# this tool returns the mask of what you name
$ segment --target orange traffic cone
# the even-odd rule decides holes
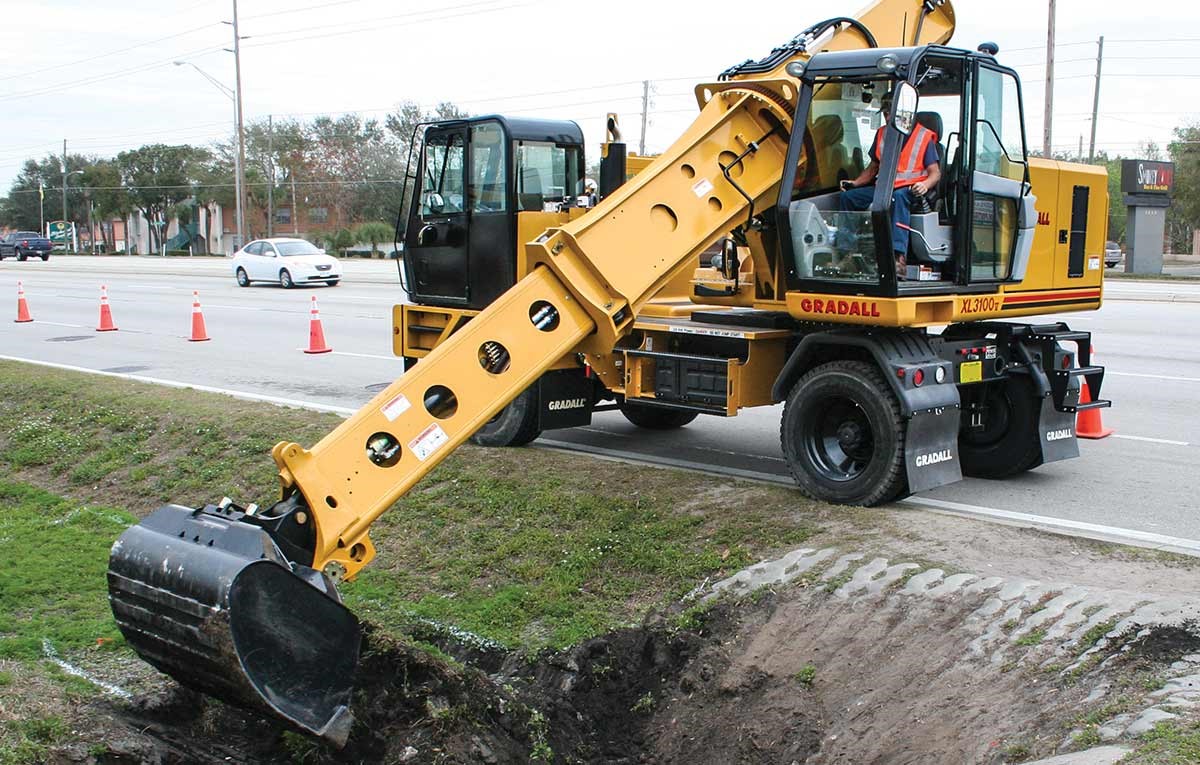
[[[102,285],[101,288],[100,309],[99,324],[95,331],[115,331],[118,329],[114,323],[108,299],[106,286]]]
[[[1103,426],[1100,409],[1089,409],[1077,413],[1076,434],[1079,438],[1098,439],[1109,436],[1114,432],[1112,428],[1107,428]],[[1081,404],[1088,403],[1092,400],[1086,379],[1081,379],[1081,385],[1079,400]]]
[[[18,280],[17,301],[17,317],[14,321],[18,323],[32,322],[33,320],[30,313],[25,296],[22,282]]]
[[[331,352],[332,348],[327,345],[324,336],[322,325],[319,314],[316,297],[314,294],[311,298],[310,325],[310,336],[309,347],[303,351],[309,354],[318,354]]]
[[[191,334],[188,340],[193,342],[202,341],[207,341],[211,339],[207,336],[205,324],[200,305],[198,295],[198,291],[193,291],[192,323]]]

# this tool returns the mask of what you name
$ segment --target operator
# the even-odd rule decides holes
[[[941,175],[936,144],[939,137],[932,131],[917,122],[905,142],[898,161],[892,200],[892,239],[898,278],[903,279],[906,271],[906,255],[908,246],[910,213],[914,195],[923,196],[939,182]],[[839,209],[844,212],[869,210],[874,194],[874,183],[879,171],[884,131],[891,119],[892,93],[883,95],[881,106],[883,123],[876,133],[870,152],[871,162],[856,179],[840,181]]]

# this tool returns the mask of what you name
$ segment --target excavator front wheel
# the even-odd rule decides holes
[[[897,399],[876,367],[863,361],[844,360],[826,363],[811,370],[796,383],[787,397],[781,423],[781,444],[788,465],[801,490],[809,497],[838,504],[871,506],[897,499],[906,491],[905,452],[905,426]]]

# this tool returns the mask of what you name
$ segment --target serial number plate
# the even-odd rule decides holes
[[[965,362],[960,365],[960,383],[970,383],[982,381],[982,361],[975,361],[973,362]]]

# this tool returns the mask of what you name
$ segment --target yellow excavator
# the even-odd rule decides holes
[[[486,117],[430,127],[425,133],[405,238],[405,284],[414,301],[395,310],[396,351],[420,362],[312,448],[284,441],[273,449],[283,497],[268,509],[222,502],[200,508],[164,505],[122,535],[113,546],[108,573],[111,608],[127,641],[145,660],[187,685],[236,704],[263,710],[339,745],[347,739],[360,627],[336,590],[374,558],[370,525],[457,446],[497,423],[531,389],[547,413],[592,408],[605,399],[650,423],[677,422],[698,413],[733,417],[742,408],[784,402],[781,436],[784,454],[803,492],[838,503],[875,504],[974,475],[1005,476],[1078,454],[1073,418],[1079,409],[1109,405],[1099,397],[1104,370],[1090,362],[1090,336],[1059,323],[1036,324],[1000,319],[1099,308],[1108,188],[1103,169],[1027,157],[1019,79],[988,44],[975,51],[945,47],[954,29],[954,10],[946,0],[878,0],[856,18],[837,17],[811,27],[760,60],[741,63],[695,89],[700,114],[675,144],[626,181],[607,183],[599,203],[579,205],[579,129]],[[896,180],[913,171],[910,140],[918,135],[937,155],[941,178],[894,221]],[[840,187],[877,170],[865,211],[853,209]],[[1083,380],[1095,400],[1080,403]]]

